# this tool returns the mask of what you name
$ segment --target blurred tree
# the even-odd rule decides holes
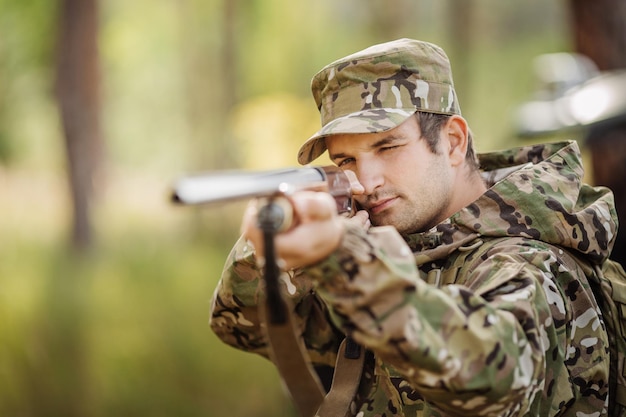
[[[207,8],[199,2],[179,2],[179,7],[182,37],[181,56],[185,86],[184,93],[187,105],[185,110],[190,130],[193,154],[192,159],[196,169],[222,169],[236,167],[238,150],[229,133],[228,126],[228,116],[238,99],[241,81],[237,79],[239,66],[237,55],[237,31],[239,2],[235,0],[224,0],[213,5],[211,10],[204,13],[198,13],[199,8]]]
[[[90,246],[92,242],[90,206],[94,191],[93,183],[101,161],[102,137],[100,122],[100,80],[98,42],[98,8],[97,0],[61,0],[58,43],[56,91],[65,137],[68,167],[68,173],[73,205],[73,220],[72,241],[74,248],[84,249]]]
[[[622,0],[571,0],[572,26],[575,50],[591,58],[602,72],[626,68],[626,2]],[[626,265],[626,184],[623,180],[626,176],[626,113],[622,116],[591,127],[587,133],[586,144],[591,149],[594,183],[611,187],[614,192],[620,223],[617,241],[614,248],[612,258]]]
[[[592,1],[580,0],[570,0],[572,15],[574,44],[576,51],[589,56],[596,64],[601,71],[613,70],[626,67],[626,24],[626,3],[622,0],[596,0]]]
[[[451,45],[449,54],[454,57],[455,61],[461,63],[465,63],[469,62],[474,39],[473,38],[475,21],[474,16],[475,3],[463,0],[453,0],[448,3],[449,13],[451,18],[449,29],[451,37]],[[453,65],[455,89],[462,103],[470,100],[468,86],[470,82],[470,65]]]

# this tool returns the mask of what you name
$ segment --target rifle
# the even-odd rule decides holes
[[[183,177],[174,184],[172,198],[175,203],[188,205],[215,204],[243,199],[260,198],[264,200],[258,212],[258,226],[263,232],[265,255],[264,269],[265,287],[265,298],[259,306],[260,317],[267,323],[266,329],[272,358],[279,371],[301,416],[305,417],[333,415],[344,415],[360,379],[364,356],[362,349],[348,338],[342,343],[338,356],[344,362],[353,362],[348,366],[338,364],[330,394],[326,395],[318,376],[307,359],[306,350],[293,321],[288,299],[282,295],[279,284],[280,272],[274,249],[274,239],[276,234],[289,228],[292,216],[291,205],[284,197],[292,192],[305,189],[328,192],[334,198],[339,214],[352,212],[351,182],[342,170],[334,166],[315,167],[309,166],[268,171],[226,171]]]
[[[234,200],[285,195],[297,190],[307,189],[316,190],[325,190],[333,196],[337,204],[338,213],[350,212],[352,208],[350,181],[342,170],[334,166],[315,167],[308,166],[300,168],[290,168],[268,171],[223,171],[185,177],[178,180],[174,185],[172,196],[172,200],[177,203],[189,205],[222,203]]]

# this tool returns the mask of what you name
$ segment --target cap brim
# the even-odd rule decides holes
[[[326,145],[325,138],[331,135],[342,134],[353,134],[376,133],[386,131],[395,128],[401,124],[418,110],[414,108],[377,108],[353,113],[335,119],[328,123],[306,141],[301,147],[298,153],[298,162],[303,165],[310,163],[321,155],[326,151]]]

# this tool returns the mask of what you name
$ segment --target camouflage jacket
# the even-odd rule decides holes
[[[367,363],[354,405],[354,416],[605,416],[608,400],[608,343],[601,316],[582,270],[569,270],[559,258],[565,248],[591,263],[600,264],[609,256],[618,226],[612,193],[606,188],[582,185],[583,170],[578,146],[575,141],[523,147],[479,156],[489,189],[480,198],[428,232],[402,237],[390,226],[364,229],[349,226],[338,250],[316,265],[284,274],[285,288],[295,304],[295,312],[312,362],[319,367],[334,367],[337,346],[346,333],[374,354]],[[267,345],[256,313],[261,275],[250,247],[240,240],[233,249],[213,298],[211,328],[223,341],[238,348],[268,356]]]

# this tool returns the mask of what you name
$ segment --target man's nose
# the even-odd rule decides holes
[[[382,169],[376,162],[371,161],[365,162],[357,163],[357,168],[355,173],[359,182],[363,188],[363,194],[367,195],[371,194],[384,183],[384,178]]]

